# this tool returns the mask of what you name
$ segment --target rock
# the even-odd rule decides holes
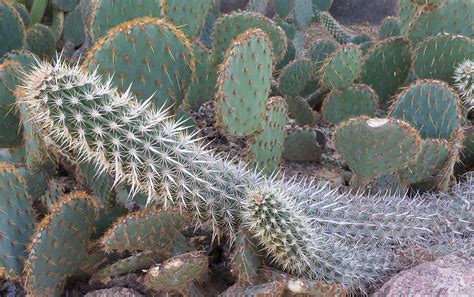
[[[91,292],[86,294],[85,297],[140,297],[145,296],[131,289],[120,287],[111,287],[113,288],[104,289]]]
[[[474,261],[467,260],[454,256],[445,256],[435,261],[422,264],[414,268],[402,272],[396,275],[374,294],[373,297],[408,296],[471,296],[474,292]]]

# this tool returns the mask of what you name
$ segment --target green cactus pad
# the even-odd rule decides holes
[[[308,102],[302,97],[289,97],[285,97],[285,99],[288,107],[288,111],[291,118],[294,119],[299,126],[310,125],[310,126],[316,124],[316,113],[312,109]]]
[[[25,287],[28,294],[35,296],[59,296],[63,291],[66,279],[77,271],[80,263],[88,256],[87,250],[90,237],[93,231],[96,219],[95,206],[91,197],[84,193],[76,193],[63,197],[59,203],[52,208],[51,214],[45,217],[37,227],[33,236],[32,241],[28,249],[29,257],[25,264]]]
[[[30,18],[29,13],[27,9],[24,5],[20,3],[14,2],[12,4],[14,8],[18,13],[21,17],[22,20],[25,27],[29,26]]]
[[[293,7],[293,0],[274,0],[275,4],[275,10],[276,12],[282,19],[287,17],[292,11]]]
[[[406,35],[407,32],[419,9],[419,8],[416,4],[411,1],[413,0],[400,0],[399,3],[399,9],[400,27],[402,35]]]
[[[408,30],[408,34],[410,41],[414,44],[421,42],[427,37],[434,36],[440,33],[447,33],[455,35],[462,35],[469,38],[474,38],[474,32],[473,28],[474,20],[474,1],[444,1],[444,5],[436,8],[426,7],[420,10],[416,17],[411,24]]]
[[[32,206],[32,199],[28,192],[28,187],[22,173],[18,171],[15,166],[5,163],[0,163],[0,235],[0,278],[14,279],[18,279],[21,275],[23,271],[23,264],[27,255],[25,252],[27,246],[34,231],[35,216]]]
[[[296,96],[301,94],[305,89],[308,83],[313,79],[314,75],[312,74],[313,66],[310,59],[304,58],[300,58],[289,63],[282,71],[279,77],[278,84],[279,89],[281,93],[287,95],[292,96]]]
[[[268,174],[273,173],[278,168],[280,161],[283,148],[283,144],[286,135],[287,115],[287,106],[284,98],[280,97],[273,97],[268,99],[265,112],[261,122],[261,129],[252,139],[247,154],[247,160],[251,162],[251,166]]]
[[[313,11],[312,7],[313,5],[312,0],[293,0],[293,4],[294,8],[293,9],[294,19],[295,23],[299,30],[303,30],[311,24],[313,16]]]
[[[279,71],[280,71],[291,62],[296,59],[296,50],[293,42],[291,41],[289,41],[287,45],[287,51],[284,58],[276,65],[276,70]]]
[[[366,55],[362,64],[360,76],[360,82],[370,86],[378,93],[380,100],[381,108],[386,110],[389,104],[391,98],[403,84],[407,77],[411,66],[411,54],[409,42],[401,37],[394,37],[382,41],[376,44]]]
[[[449,83],[454,83],[453,74],[455,70],[455,67],[467,59],[471,59],[474,60],[474,40],[466,37],[445,34],[425,39],[423,42],[419,43],[415,51],[413,67],[416,75],[421,79],[437,79],[445,81]]]
[[[379,32],[379,39],[381,40],[397,36],[400,36],[401,32],[400,25],[397,17],[388,17],[383,20],[383,21],[380,27]]]
[[[79,0],[52,0],[52,5],[56,8],[62,11],[67,12],[72,12],[76,7],[79,3]]]
[[[29,27],[26,33],[25,47],[24,48],[37,55],[43,58],[50,58],[54,56],[56,52],[56,37],[52,30],[48,27],[42,24],[37,23],[31,27]]]
[[[166,20],[178,27],[185,34],[190,38],[196,36],[204,23],[208,12],[212,5],[213,0],[196,0],[192,1],[186,0],[161,0],[162,4],[161,11],[162,15],[164,15]]]
[[[144,277],[144,284],[146,288],[157,291],[179,291],[184,293],[191,284],[196,281],[199,282],[208,274],[208,258],[200,253],[195,252],[181,255],[168,260],[164,263],[150,269]]]
[[[150,209],[151,210],[136,212],[121,218],[117,221],[113,225],[100,240],[101,244],[106,252],[113,252],[111,251],[121,252],[130,251],[128,252],[159,250],[164,253],[169,253],[174,247],[178,235],[182,236],[179,230],[181,226],[182,217],[176,213],[169,212]]]
[[[313,73],[319,73],[321,68],[324,64],[324,62],[328,56],[334,52],[337,48],[337,44],[333,42],[322,39],[319,39],[314,43],[309,51],[309,55],[313,63]]]
[[[54,205],[56,205],[65,194],[67,188],[65,184],[65,183],[60,180],[56,179],[52,179],[48,181],[46,192],[39,199],[42,205],[42,206],[46,208],[48,212],[52,209]]]
[[[251,11],[257,12],[261,14],[265,14],[268,4],[270,1],[271,0],[249,0],[247,5],[246,10]]]
[[[320,71],[321,81],[321,85],[326,88],[344,88],[349,86],[355,79],[359,71],[361,65],[362,55],[361,51],[355,46],[351,44],[340,48],[327,57]]]
[[[258,271],[263,264],[263,256],[260,252],[259,247],[247,230],[242,227],[237,235],[233,253],[231,259],[231,272],[236,278],[239,285],[245,285],[253,283],[257,277]]]
[[[128,22],[116,27],[99,40],[89,52],[83,67],[91,71],[97,68],[99,73],[106,75],[114,74],[113,81],[118,90],[125,91],[131,84],[131,90],[141,102],[153,97],[153,104],[158,108],[163,106],[176,108],[182,102],[185,91],[191,81],[195,66],[192,47],[184,34],[171,25],[159,19],[143,18]]]
[[[444,81],[420,80],[409,86],[401,93],[397,96],[389,110],[389,116],[395,118],[403,120],[407,122],[419,131],[422,138],[438,138],[450,140],[451,138],[462,122],[462,103],[455,91],[450,88]]]
[[[22,18],[12,5],[5,1],[1,1],[0,4],[0,56],[2,56],[6,53],[12,50],[22,48],[25,38],[25,27]]]
[[[78,46],[85,42],[85,35],[82,12],[81,11],[80,6],[77,6],[76,9],[67,15],[64,20],[64,28],[63,33],[64,41],[73,44],[74,46]]]
[[[34,54],[29,51],[25,50],[12,50],[6,54],[0,59],[0,63],[4,63],[8,61],[13,61],[17,62],[27,71],[31,70],[31,66],[36,65],[36,61],[38,58]]]
[[[321,156],[322,150],[320,146],[317,141],[317,137],[316,133],[312,130],[296,130],[294,131],[289,131],[284,143],[283,158],[290,161],[319,161]]]
[[[193,44],[196,69],[190,85],[185,95],[184,102],[194,109],[198,109],[204,102],[214,99],[217,76],[217,71],[212,63],[210,53],[208,49],[198,41]]]
[[[336,125],[351,118],[359,116],[367,116],[371,117],[374,116],[379,104],[379,100],[377,95],[368,85],[354,85],[342,90],[334,89],[329,93],[323,103],[321,111],[326,120],[331,123]]]
[[[143,17],[158,18],[162,18],[161,9],[161,0],[116,0],[112,1],[106,0],[97,0],[89,4],[88,10],[92,11],[90,22],[90,32],[94,40],[96,40],[105,35],[111,29],[123,23],[131,21],[134,19]]]
[[[283,30],[285,33],[288,40],[289,41],[294,39],[296,35],[297,29],[295,25],[291,23],[287,23],[286,21],[280,19],[276,19],[275,21],[276,25],[280,26]]]
[[[332,5],[334,0],[312,0],[313,8],[314,9],[316,9],[320,11],[329,11]]]
[[[271,20],[257,13],[249,12],[241,12],[237,13],[233,13],[223,16],[216,21],[212,35],[214,48],[212,54],[214,63],[219,64],[223,62],[226,50],[229,48],[236,37],[252,28],[256,28],[260,29],[266,33],[271,43],[276,63],[283,59],[287,48],[287,39],[284,31]]]
[[[95,273],[91,276],[91,281],[96,282],[105,282],[109,281],[113,277],[114,277],[140,270],[149,268],[155,264],[163,261],[164,256],[157,252],[153,251],[145,251],[117,261],[101,269]]]
[[[348,164],[357,177],[359,184],[363,185],[369,182],[373,179],[387,173],[395,172],[404,167],[416,157],[420,151],[422,146],[422,141],[416,130],[403,121],[392,119],[372,119],[365,117],[361,117],[350,120],[339,125],[336,130],[334,136],[335,147],[338,152]]]
[[[225,61],[222,65],[219,73],[216,97],[217,103],[217,118],[219,126],[228,134],[234,136],[243,136],[251,134],[255,132],[260,128],[261,120],[265,111],[265,105],[270,92],[273,66],[270,42],[264,32],[258,29],[252,29],[247,32],[239,36],[228,50],[226,54]]]
[[[443,139],[428,139],[424,141],[421,151],[414,162],[411,162],[407,167],[400,170],[399,174],[403,182],[407,184],[412,184],[425,182],[430,178],[440,173],[448,160],[449,159],[450,149],[449,143]]]
[[[15,107],[16,100],[15,93],[15,89],[19,81],[18,77],[21,66],[20,64],[14,61],[8,61],[0,65],[0,120],[0,148],[19,147],[23,142],[22,129],[20,123],[20,119]]]

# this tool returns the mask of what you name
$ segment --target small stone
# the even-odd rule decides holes
[[[85,297],[140,297],[145,296],[131,289],[120,287],[111,287],[113,288],[104,289],[91,292],[86,294]]]

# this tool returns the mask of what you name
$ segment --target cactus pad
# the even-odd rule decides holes
[[[320,70],[321,82],[321,86],[328,88],[344,88],[350,85],[355,79],[359,71],[361,65],[362,53],[355,45],[348,45],[338,49],[328,56]]]
[[[254,281],[258,274],[258,270],[259,270],[263,263],[263,255],[260,254],[258,243],[255,242],[251,236],[251,234],[243,228],[240,228],[240,232],[237,234],[236,241],[234,247],[234,251],[232,255],[231,262],[231,273],[237,278],[237,282],[241,285],[251,284]]]
[[[305,89],[308,83],[310,83],[313,77],[312,73],[313,67],[310,59],[305,58],[300,58],[289,63],[282,71],[279,77],[278,85],[280,92],[286,95],[295,96],[300,95]]]
[[[161,6],[161,0],[116,0],[112,1],[106,0],[97,0],[99,1],[90,2],[88,9],[92,12],[89,26],[94,39],[97,40],[111,29],[122,23],[130,21],[137,18],[147,17],[154,18],[160,18],[162,15],[160,10]]]
[[[353,85],[345,89],[340,90],[335,89],[330,92],[323,103],[321,111],[327,121],[336,125],[351,118],[359,116],[374,116],[379,104],[379,100],[377,95],[368,85]]]
[[[420,80],[406,88],[404,91],[397,96],[389,110],[389,115],[394,118],[398,118],[407,122],[419,131],[422,138],[440,138],[449,140],[461,124],[462,118],[462,104],[456,92],[450,88],[447,84],[441,81]]]
[[[411,55],[409,42],[401,37],[395,37],[381,41],[375,45],[367,54],[364,60],[361,68],[360,79],[361,82],[370,86],[376,91],[379,96],[382,109],[386,109],[391,96],[394,95],[405,80],[410,70],[411,64]]]
[[[313,16],[313,11],[312,7],[313,5],[312,0],[293,0],[293,4],[294,8],[293,9],[294,19],[295,23],[299,30],[303,30],[311,24]]]
[[[243,136],[251,134],[257,131],[260,127],[261,119],[265,111],[265,105],[270,91],[273,66],[271,47],[267,36],[262,30],[256,29],[252,29],[238,37],[226,53],[225,61],[221,66],[219,74],[216,98],[218,106],[217,109],[217,118],[220,126],[228,134],[234,136]]]
[[[25,37],[25,29],[24,24],[21,17],[12,5],[7,2],[9,1],[0,1],[0,41],[1,39],[0,48],[0,56],[2,56],[6,53],[12,50],[16,49],[20,49],[23,45]]]
[[[273,173],[278,168],[280,161],[283,148],[283,144],[286,135],[287,115],[287,108],[284,97],[273,97],[268,99],[265,113],[261,122],[261,129],[251,140],[252,143],[249,148],[247,154],[247,160],[251,161],[252,166],[268,174]]]
[[[329,11],[332,5],[334,0],[312,0],[313,8],[314,9],[316,9],[320,11]]]
[[[28,28],[26,33],[25,48],[31,52],[43,58],[50,58],[54,56],[56,52],[56,37],[52,30],[48,27],[42,24],[38,23]]]
[[[379,39],[381,40],[397,36],[399,36],[401,33],[400,25],[398,19],[395,17],[388,17],[383,20],[383,21],[380,27],[379,32]]]
[[[14,61],[19,63],[24,69],[24,70],[29,71],[31,68],[31,66],[36,65],[36,61],[37,57],[32,53],[26,50],[12,50],[6,54],[0,59],[0,63],[4,63],[8,61]]]
[[[289,113],[291,118],[294,119],[299,126],[310,125],[314,125],[316,122],[316,113],[312,109],[308,102],[304,98],[300,97],[286,97],[285,99],[287,103]]]
[[[190,38],[196,36],[204,23],[208,12],[212,6],[213,0],[196,0],[192,1],[186,0],[161,0],[162,4],[161,11],[162,15],[164,15],[166,20],[180,28],[180,30]]]
[[[287,17],[292,11],[293,7],[293,0],[275,0],[275,8],[276,12],[282,19]]]
[[[445,81],[449,83],[453,83],[453,74],[455,70],[455,67],[466,59],[474,59],[474,40],[461,36],[454,36],[445,34],[429,38],[418,44],[418,46],[415,51],[413,67],[416,75],[421,79],[437,79]]]
[[[195,66],[192,47],[184,35],[173,26],[159,19],[143,18],[124,23],[110,31],[98,41],[88,54],[84,67],[93,72],[97,67],[99,73],[106,75],[114,75],[113,82],[123,92],[131,85],[131,91],[142,101],[152,98],[156,107],[171,106],[177,107],[183,99],[185,90],[190,83]]]
[[[25,264],[25,285],[27,293],[36,296],[56,296],[62,293],[67,278],[76,272],[81,262],[88,256],[87,251],[89,239],[93,231],[96,218],[95,215],[95,206],[91,197],[83,193],[75,193],[70,195],[63,197],[60,202],[53,207],[50,214],[44,218],[38,226],[32,238],[32,241],[28,249],[29,257]]]
[[[400,0],[399,3],[399,11],[400,25],[401,33],[405,36],[409,28],[419,9],[418,5],[412,2],[412,0]]]
[[[416,157],[421,149],[422,141],[416,130],[403,121],[392,119],[372,119],[365,117],[361,117],[350,120],[339,125],[334,135],[334,140],[336,149],[342,156],[356,175],[360,184],[365,184],[375,178],[387,173],[394,172],[404,167]]]
[[[301,130],[289,131],[287,137],[284,142],[283,159],[291,161],[319,161],[321,156],[322,150],[317,140],[317,134],[312,130],[305,130]]]
[[[86,34],[84,28],[82,12],[80,6],[77,6],[75,10],[65,16],[64,21],[64,26],[63,33],[64,41],[73,44],[74,46],[78,46],[85,42],[85,38]]]
[[[19,116],[15,109],[16,98],[14,93],[16,87],[19,82],[18,77],[21,65],[14,61],[8,61],[0,65],[0,139],[0,148],[16,147],[23,143],[23,137],[21,129],[20,120]]]
[[[216,21],[212,35],[214,48],[213,49],[213,60],[215,64],[220,64],[224,60],[224,56],[226,51],[236,37],[252,28],[257,28],[265,32],[271,42],[271,47],[275,57],[275,62],[282,60],[286,52],[287,46],[287,39],[284,31],[271,20],[257,13],[249,12],[240,12],[238,13],[233,13],[223,16]]]
[[[313,63],[313,73],[318,74],[320,73],[320,70],[323,65],[327,57],[337,49],[337,44],[333,42],[322,39],[318,39],[313,45],[309,51],[309,55]]]
[[[28,192],[28,187],[22,173],[15,167],[6,163],[0,163],[0,260],[0,278],[15,279],[20,277],[23,271],[23,264],[26,257],[25,249],[34,231],[35,217],[32,206],[32,199]]]

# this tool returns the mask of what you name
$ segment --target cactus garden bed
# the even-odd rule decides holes
[[[272,0],[242,1],[210,0],[0,0],[0,295],[15,296],[336,296],[384,294],[396,275],[425,262],[453,257],[462,266],[473,258],[474,136],[472,109],[474,105],[474,3],[469,0],[398,0],[395,14],[376,24],[345,25],[330,13],[345,6],[330,0]],[[466,290],[461,281],[445,290],[458,293]],[[426,292],[445,286],[434,283]]]

